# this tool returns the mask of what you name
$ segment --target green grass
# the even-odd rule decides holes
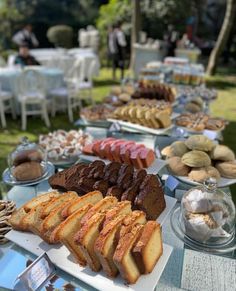
[[[236,154],[236,70],[228,70],[224,68],[219,70],[219,73],[215,76],[207,80],[208,85],[216,88],[219,92],[218,99],[211,104],[210,110],[214,116],[220,116],[230,121],[224,132],[224,143],[233,149]],[[15,122],[8,115],[7,119],[8,129],[0,129],[0,173],[7,167],[7,156],[19,142],[21,137],[28,136],[33,141],[37,141],[39,134],[48,132],[49,131],[38,117],[32,117],[28,118],[28,126],[27,131],[22,132],[20,127],[21,123],[19,117]],[[96,78],[94,83],[95,87],[93,93],[94,97],[96,101],[101,101],[104,97],[108,95],[111,86],[116,84],[111,78],[111,69],[102,69],[98,78]],[[55,118],[51,118],[52,126],[50,130],[53,130],[61,128],[67,130],[75,127],[71,123],[70,125],[66,114],[58,114]],[[230,188],[236,201],[236,186]]]

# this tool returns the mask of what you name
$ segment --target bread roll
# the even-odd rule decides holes
[[[171,148],[171,152],[173,152],[173,155],[176,156],[181,157],[186,153],[189,151],[189,150],[183,141],[176,141],[172,143],[170,147]]]
[[[211,160],[210,158],[205,152],[201,151],[193,150],[183,155],[182,160],[181,158],[182,163],[188,166],[193,167],[206,167],[211,165]]]
[[[26,151],[19,152],[15,157],[13,163],[14,166],[18,166],[19,164],[32,161],[40,162],[44,159],[43,158],[41,154],[41,153],[36,150],[24,150]]]
[[[191,135],[185,142],[185,144],[189,149],[194,150],[204,151],[208,152],[212,150],[214,146],[214,143],[207,137],[203,135]]]
[[[21,181],[28,181],[33,180],[39,178],[43,175],[43,169],[39,162],[26,162],[17,166],[13,169],[13,173],[12,173],[16,180]]]
[[[181,158],[181,157],[176,156],[168,159],[168,167],[171,173],[175,175],[182,176],[187,176],[189,173],[191,169],[186,165],[182,163]]]
[[[220,179],[220,175],[219,171],[215,168],[211,166],[207,166],[209,167],[196,168],[192,169],[188,176],[191,180],[202,183],[203,182],[209,178],[216,178],[214,179],[218,180]]]
[[[232,161],[231,161],[219,163],[216,164],[216,167],[222,177],[231,179],[235,179],[236,177],[236,160]]]
[[[231,161],[235,160],[235,155],[233,151],[231,149],[224,145],[216,145],[218,146],[214,147],[210,154],[211,158],[214,160],[227,161]]]

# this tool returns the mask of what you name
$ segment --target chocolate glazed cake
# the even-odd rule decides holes
[[[132,165],[124,164],[117,162],[112,162],[106,165],[103,161],[94,161],[93,163],[87,164],[80,163],[69,168],[52,176],[49,180],[51,187],[63,191],[76,191],[79,195],[83,195],[89,192],[96,190],[100,191],[104,196],[115,196],[119,201],[123,201],[127,200],[131,202],[133,211],[134,209],[145,211],[148,220],[155,220],[166,207],[163,190],[160,181],[156,175],[148,175],[144,169],[136,171]]]

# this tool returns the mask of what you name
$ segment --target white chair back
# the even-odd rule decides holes
[[[73,67],[69,71],[67,75],[67,80],[73,82],[74,84],[78,84],[83,81],[84,77],[84,63],[82,59],[78,58],[77,58],[75,62]]]
[[[19,87],[18,85],[19,93],[22,95],[33,94],[37,95],[35,94],[45,95],[46,90],[45,81],[46,81],[41,73],[36,69],[27,69],[26,67],[19,78]]]
[[[97,73],[97,72],[99,69],[99,64],[96,59],[91,59],[89,63],[89,67],[87,72],[87,76],[86,76],[88,80],[88,81],[92,83],[93,78]]]

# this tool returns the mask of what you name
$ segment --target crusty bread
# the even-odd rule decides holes
[[[129,201],[121,201],[123,202],[118,202],[113,208],[107,211],[105,219],[103,226],[104,227],[112,221],[113,219],[122,214],[128,214],[132,212],[131,207],[131,202]]]
[[[82,218],[92,206],[92,204],[87,204],[87,205],[79,209],[71,215],[59,225],[56,233],[54,237],[54,240],[58,241],[58,240],[62,242],[69,250],[74,257],[75,259],[80,265],[85,266],[86,264],[86,260],[81,249],[80,245],[76,244],[74,241],[75,234],[79,231],[81,226],[80,222]]]
[[[79,197],[65,207],[62,212],[62,216],[65,218],[66,218],[79,209],[89,203],[93,205],[97,203],[99,201],[103,199],[103,196],[101,192],[99,191],[92,191],[94,192],[90,192],[85,195],[81,197]]]
[[[67,201],[71,200],[71,198],[77,199],[78,195],[76,192],[72,191],[69,191],[62,194],[53,201],[49,203],[48,204],[43,210],[41,214],[41,218],[43,219],[47,217],[53,209],[54,209],[59,206],[63,203]]]
[[[50,201],[53,199],[54,199],[60,195],[57,191],[53,191],[38,196],[32,199],[28,202],[26,203],[18,209],[12,214],[10,220],[9,218],[9,223],[12,225],[13,229],[20,230],[28,230],[27,227],[28,226],[24,223],[24,219],[29,212],[34,208],[41,204],[41,203]]]
[[[142,233],[140,237],[136,242],[133,248],[132,253],[134,257],[136,264],[138,267],[141,274],[144,274],[151,273],[161,255],[162,255],[163,251],[162,243],[161,228],[160,224],[159,224],[155,221],[148,221],[144,226]]]
[[[81,223],[82,226],[95,214],[107,209],[109,209],[116,205],[118,201],[116,197],[115,197],[110,196],[106,197],[97,203],[88,211],[86,215],[82,218]]]
[[[97,213],[92,216],[81,228],[81,229],[75,236],[75,242],[81,246],[81,249],[86,260],[89,266],[92,270],[97,272],[101,269],[101,265],[99,260],[94,250],[94,244],[99,235],[101,228],[105,218],[105,211],[99,213]]]
[[[114,254],[113,259],[113,260],[119,271],[122,277],[130,284],[134,284],[140,276],[140,272],[136,264],[131,252],[134,244],[141,234],[141,233],[143,229],[143,225],[136,225],[132,230],[124,235],[124,236],[120,238],[119,242]]]
[[[98,257],[104,271],[107,275],[111,277],[115,277],[117,275],[118,271],[117,267],[116,266],[113,261],[113,256],[118,242],[116,239],[117,235],[116,237],[117,232],[119,232],[121,225],[123,221],[127,214],[123,214],[118,216],[111,221],[104,227],[103,228],[100,234],[95,243],[94,248],[95,252]]]
[[[132,230],[135,225],[140,224],[144,224],[147,222],[146,219],[146,214],[142,211],[136,210],[134,211],[124,219],[123,224],[120,231],[120,237],[124,236],[124,235]]]

